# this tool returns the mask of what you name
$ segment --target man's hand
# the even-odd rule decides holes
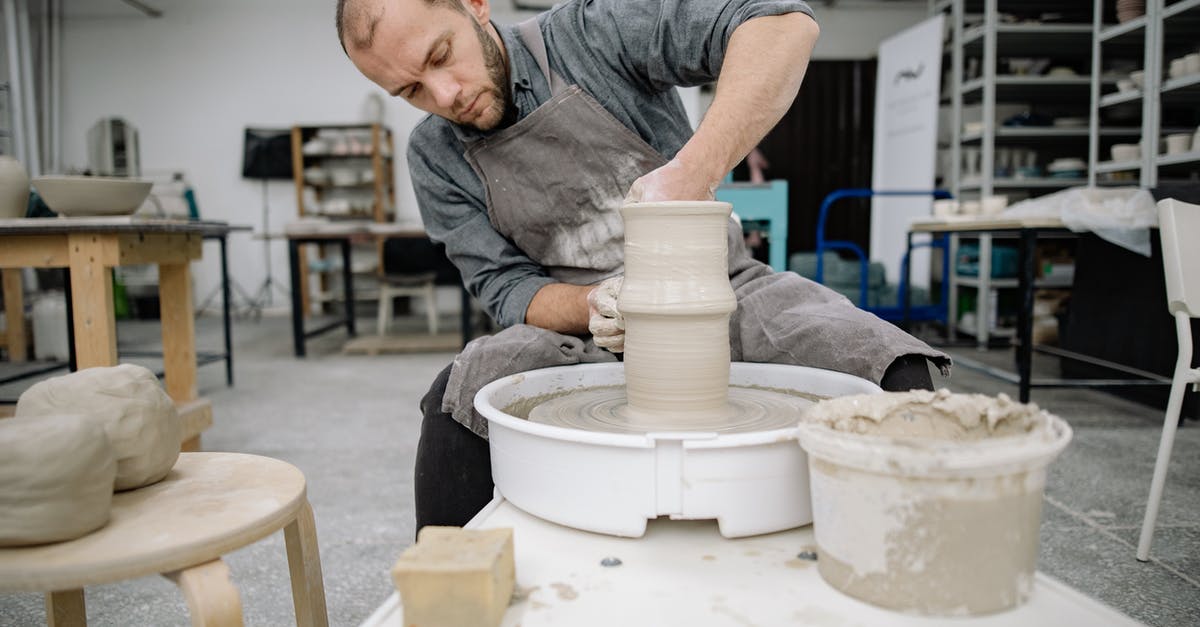
[[[720,175],[714,176],[711,167],[706,167],[702,164],[692,164],[677,157],[666,164],[642,176],[633,183],[625,199],[625,203],[679,200],[694,200],[709,201],[713,199],[715,191],[720,181]]]
[[[622,275],[604,280],[589,292],[587,299],[589,308],[589,330],[592,334],[596,345],[615,353],[623,352],[625,335],[623,317],[617,309],[617,300],[622,284]]]

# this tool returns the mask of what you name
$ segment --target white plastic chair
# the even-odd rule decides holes
[[[438,334],[438,317],[435,294],[435,272],[419,274],[405,275],[387,275],[380,277],[380,287],[377,328],[378,335],[382,336],[386,334],[392,318],[392,302],[395,297],[404,296],[420,296],[424,299],[429,335]]]
[[[1158,207],[1169,312],[1173,315],[1176,323],[1179,350],[1147,507],[1137,551],[1137,560],[1147,561],[1183,400],[1189,384],[1200,390],[1200,368],[1191,368],[1193,340],[1191,330],[1191,319],[1200,317],[1200,243],[1200,206],[1171,199],[1158,202]]]

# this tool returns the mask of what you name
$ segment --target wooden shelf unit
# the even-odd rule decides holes
[[[395,152],[393,131],[383,124],[312,124],[292,126],[292,153],[298,217],[325,217],[331,220],[365,220],[383,224],[394,221],[396,208],[393,160]],[[300,250],[301,298],[306,318],[314,302],[328,303],[328,299],[317,299],[310,292],[309,278],[310,274],[308,250],[302,246]],[[346,192],[355,192],[361,200],[369,197],[369,206],[347,207],[343,210],[331,211],[321,205]],[[333,181],[333,170],[363,172],[369,171],[372,176],[349,182]],[[330,294],[328,273],[321,270],[319,293]],[[375,253],[381,265],[383,238],[376,238],[369,244],[375,247]],[[324,245],[317,245],[316,259],[326,259]],[[329,178],[313,181],[315,172],[325,172]],[[310,206],[314,197],[318,205]]]

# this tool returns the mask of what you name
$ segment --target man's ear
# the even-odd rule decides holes
[[[490,16],[490,5],[489,0],[461,0],[465,8],[470,15],[475,18],[480,25],[485,25],[489,22]]]

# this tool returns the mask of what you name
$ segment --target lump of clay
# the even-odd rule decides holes
[[[822,423],[837,431],[888,437],[946,440],[975,440],[1028,433],[1048,425],[1047,416],[1035,404],[1023,404],[1013,401],[1005,393],[994,397],[978,394],[955,394],[945,389],[934,391],[919,390],[846,396],[823,401],[810,408],[804,421]]]
[[[101,426],[81,416],[40,416],[32,418],[0,419],[0,546],[20,546],[70,540],[86,534],[106,524],[109,518],[117,465],[113,450]]]
[[[182,425],[173,401],[161,388],[154,374],[146,368],[128,363],[116,366],[90,368],[35,384],[20,396],[16,409],[17,417],[68,414],[82,415],[102,426],[111,442],[117,461],[116,490],[136,489],[163,479],[177,460],[180,450]]]

